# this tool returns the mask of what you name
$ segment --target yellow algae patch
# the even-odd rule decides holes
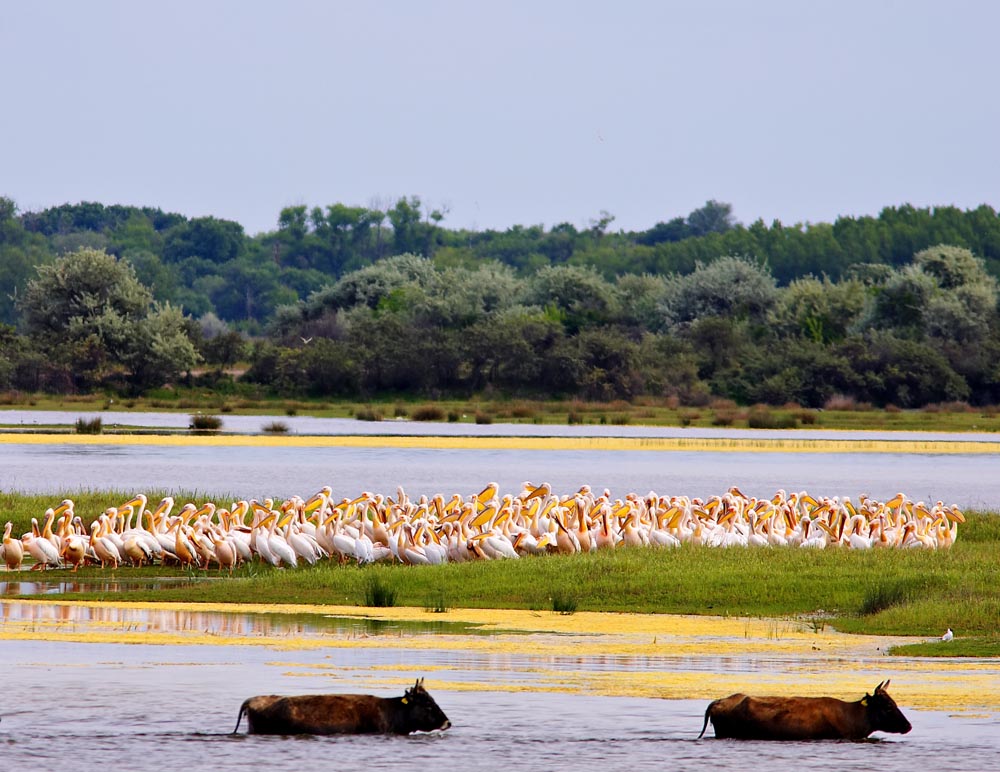
[[[886,657],[887,647],[912,639],[846,635],[829,629],[818,631],[794,619],[761,619],[580,612],[572,615],[513,610],[461,609],[433,615],[416,608],[379,609],[293,605],[70,602],[0,601],[0,639],[171,645],[266,646],[277,651],[325,651],[330,662],[275,662],[292,675],[328,679],[338,688],[350,683],[398,685],[400,678],[387,675],[401,670],[434,673],[434,688],[473,691],[531,691],[678,699],[714,699],[731,693],[825,695],[856,699],[890,677],[892,694],[901,705],[918,708],[969,711],[1000,710],[1000,660],[977,660]],[[403,628],[382,635],[301,623],[301,615],[381,620],[388,622],[458,622],[477,626],[477,633],[425,632]],[[394,663],[346,666],[338,661],[337,650],[393,651]]]
[[[81,631],[94,632],[94,628],[129,633],[143,624],[122,616],[129,611],[163,612],[166,616],[157,624],[186,629],[192,638],[200,632],[198,619],[204,614],[280,616],[304,615],[390,622],[443,622],[469,624],[490,635],[401,633],[399,637],[377,636],[380,647],[504,650],[521,647],[526,632],[532,634],[532,650],[549,652],[582,651],[592,648],[623,655],[652,655],[725,654],[732,650],[734,640],[744,652],[842,651],[848,653],[913,642],[910,638],[848,635],[829,630],[815,632],[799,621],[729,617],[581,612],[570,615],[525,610],[457,609],[438,615],[416,608],[369,609],[352,606],[319,606],[287,604],[161,603],[121,603],[102,601],[77,601],[61,602],[26,600],[9,603],[13,606],[36,611],[14,617],[5,610],[6,603],[0,601],[1,639],[17,633],[23,637],[53,633],[68,636]],[[247,622],[243,627],[249,635],[226,635],[226,630],[206,635],[222,643],[233,638],[268,636],[270,625]],[[323,645],[365,646],[367,638],[322,633]],[[293,642],[280,635],[268,637],[271,645],[309,648],[308,640],[300,636]],[[106,609],[110,616],[88,615],[82,619],[73,609]]]
[[[361,435],[186,435],[102,434],[98,435],[20,433],[0,433],[0,444],[76,444],[181,446],[192,447],[216,446],[281,447],[354,447],[486,450],[519,450],[741,452],[978,454],[1000,454],[1000,441],[936,440],[903,439],[897,440],[852,438],[838,439],[786,438],[762,438],[636,437],[627,438],[605,437],[445,436]]]

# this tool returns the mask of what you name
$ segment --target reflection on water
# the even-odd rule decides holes
[[[158,577],[151,580],[108,580],[94,579],[86,581],[51,581],[47,580],[29,581],[18,580],[0,581],[0,595],[9,596],[56,595],[82,592],[105,593],[115,593],[141,589],[159,589],[172,584],[185,583],[191,581],[184,577]],[[200,579],[200,581],[211,581],[211,579]]]
[[[45,629],[53,633],[72,634],[113,631],[141,634],[193,634],[240,638],[311,638],[330,636],[348,639],[381,636],[460,634],[493,635],[494,631],[484,631],[472,625],[436,620],[422,622],[312,614],[224,613],[207,611],[51,603],[32,603],[0,602],[0,620],[3,624],[3,631],[9,633],[20,630],[38,631]],[[76,588],[94,592],[102,583],[105,591],[115,592],[113,585],[128,583],[93,582]],[[10,582],[0,584],[29,586],[36,583]],[[50,583],[68,586],[76,583]]]

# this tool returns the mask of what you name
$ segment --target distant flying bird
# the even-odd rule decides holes
[[[306,345],[310,343],[313,339],[313,337],[312,337],[307,338],[299,336],[302,341],[304,345]]]
[[[949,627],[941,638],[942,641],[947,642],[953,640],[954,636],[953,632]]]

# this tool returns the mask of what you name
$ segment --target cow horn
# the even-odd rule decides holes
[[[876,694],[883,689],[884,684],[887,682],[883,681],[875,688],[874,693],[877,693]]]

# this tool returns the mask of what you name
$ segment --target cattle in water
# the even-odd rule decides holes
[[[739,693],[711,702],[707,708],[701,738],[711,720],[717,738],[768,740],[812,740],[827,739],[860,740],[877,731],[905,734],[913,728],[887,692],[889,680],[877,685],[874,693],[852,703],[829,697],[754,697]]]
[[[340,695],[336,694],[289,696],[265,695],[249,698],[241,706],[233,733],[237,732],[243,716],[247,716],[249,734],[302,734],[325,735],[350,734],[388,734],[405,735],[417,731],[445,730],[451,726],[451,722],[423,686],[423,679],[418,679],[413,687],[406,690],[402,697],[382,698],[370,695]]]

